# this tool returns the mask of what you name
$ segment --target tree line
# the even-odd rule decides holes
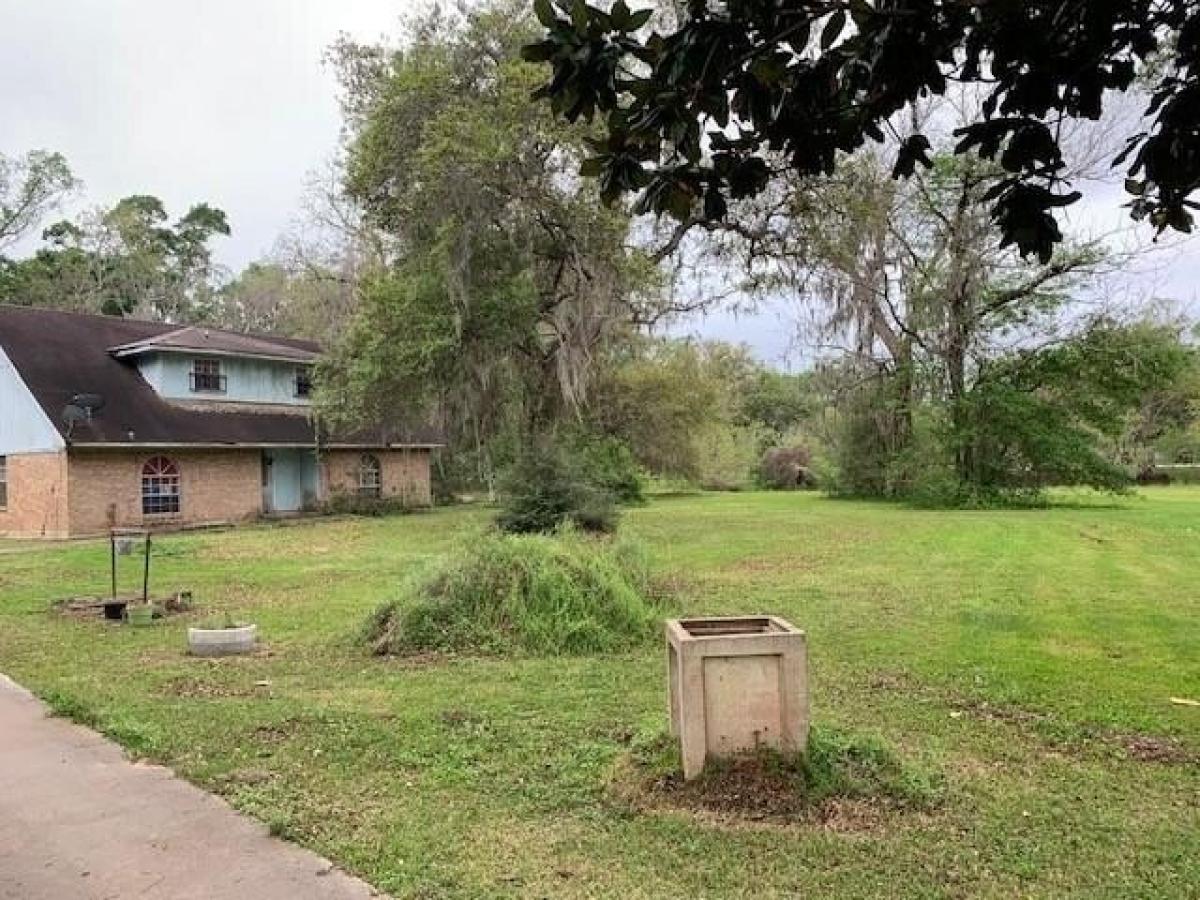
[[[230,278],[213,264],[211,242],[230,231],[224,213],[200,202],[173,222],[157,198],[139,196],[44,227],[42,246],[20,258],[3,256],[78,188],[63,158],[43,153],[0,162],[0,300],[316,337],[330,349],[317,374],[319,414],[351,423],[378,417],[435,420],[449,439],[438,473],[445,492],[494,491],[536,454],[629,499],[642,475],[718,488],[821,485],[841,493],[957,504],[1029,499],[1053,483],[1118,490],[1159,461],[1191,459],[1199,450],[1200,381],[1189,321],[1106,296],[1111,276],[1142,252],[1062,233],[1054,214],[1062,188],[1098,176],[1123,149],[1136,154],[1133,211],[1163,228],[1187,229],[1192,158],[1162,137],[1180,131],[1195,83],[1195,19],[1157,15],[1152,45],[1096,37],[1125,12],[1092,2],[1073,39],[1094,41],[1089,64],[1107,72],[1098,95],[1148,96],[1159,125],[1139,137],[1104,119],[1081,84],[1061,85],[1039,116],[1025,76],[965,77],[1003,48],[1012,22],[961,20],[951,4],[924,4],[946,48],[931,64],[962,76],[909,83],[882,14],[867,4],[797,4],[790,26],[755,4],[652,10],[495,0],[470,7],[438,8],[409,19],[394,45],[339,42],[329,53],[341,79],[345,142],[339,160],[307,193],[305,226],[287,235],[274,254]],[[789,303],[811,354],[803,374],[786,374],[754,360],[745,348],[662,337],[668,324],[719,305],[729,293],[746,302]],[[1044,85],[1056,85],[1052,62],[1077,50],[1051,42],[1037,47]],[[887,100],[847,119],[843,104],[872,91]],[[883,52],[866,82],[852,61]],[[1039,122],[1054,120],[1051,147]]]

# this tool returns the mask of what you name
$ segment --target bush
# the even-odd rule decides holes
[[[770,448],[764,453],[759,468],[759,480],[762,486],[773,489],[791,489],[815,486],[816,480],[812,470],[812,456],[806,447],[800,446]]]
[[[570,523],[586,531],[605,533],[615,531],[619,517],[611,492],[590,480],[581,461],[556,445],[544,444],[528,450],[510,471],[505,481],[503,508],[496,521],[501,530],[511,533],[551,533],[565,523]]]
[[[895,497],[907,494],[912,454],[913,423],[906,413],[899,384],[871,381],[846,391],[840,402],[836,421],[833,426],[830,476],[822,482],[832,493],[847,496]]]
[[[406,585],[400,598],[379,608],[369,621],[364,636],[377,654],[431,651],[464,651],[553,655],[613,652],[653,639],[658,630],[660,612],[647,597],[647,569],[643,549],[626,541],[600,541],[566,528],[556,536],[490,534],[470,540]]]
[[[763,430],[754,426],[731,425],[714,422],[699,428],[693,436],[698,466],[698,480],[701,487],[707,490],[740,490],[749,486],[754,474],[763,440]]]
[[[1194,464],[1165,464],[1156,466],[1139,473],[1137,478],[1138,484],[1200,484],[1200,465]]]
[[[338,492],[331,494],[318,508],[322,513],[334,515],[348,515],[377,517],[412,512],[411,506],[401,497],[375,497],[365,496],[350,492]]]
[[[578,440],[574,452],[583,475],[594,486],[609,493],[617,503],[628,505],[640,505],[645,503],[645,485],[643,477],[628,447],[618,439],[611,437],[597,437],[584,435]]]

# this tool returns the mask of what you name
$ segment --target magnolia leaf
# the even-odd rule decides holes
[[[537,18],[540,23],[548,28],[553,26],[557,20],[550,0],[534,0],[534,11]]]
[[[820,45],[822,50],[828,49],[841,35],[846,26],[847,16],[845,10],[839,9],[830,16],[822,30],[820,37]]]

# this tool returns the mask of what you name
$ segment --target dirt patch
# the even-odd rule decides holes
[[[254,741],[263,744],[280,744],[292,738],[302,730],[304,724],[298,719],[287,719],[280,722],[258,725],[251,732]]]
[[[1131,733],[1064,719],[1051,712],[1028,709],[1011,704],[1000,704],[969,697],[921,683],[907,673],[895,671],[878,671],[867,679],[868,689],[888,692],[902,691],[916,699],[949,706],[951,718],[969,717],[974,720],[1010,726],[1042,746],[1040,751],[1049,756],[1074,756],[1116,755],[1128,761],[1169,765],[1200,764],[1200,754],[1174,737],[1141,733]]]
[[[908,673],[903,671],[876,671],[867,679],[867,685],[871,690],[895,692],[900,691],[911,693],[922,690],[923,686]]]
[[[1186,748],[1178,739],[1158,736],[1136,734],[1120,736],[1119,740],[1129,758],[1142,762],[1170,764],[1200,764],[1200,756]]]
[[[109,621],[120,621],[120,619],[107,619],[105,607],[115,603],[127,605],[141,603],[141,595],[128,595],[122,594],[114,598],[89,595],[65,598],[54,601],[52,608],[63,615],[76,618],[97,618]],[[150,603],[154,608],[154,618],[158,619],[188,612],[194,607],[191,591],[180,591],[173,594],[150,598]]]
[[[159,688],[160,695],[172,697],[196,699],[212,699],[259,696],[263,694],[264,688],[251,684],[231,684],[216,682],[192,676],[181,676],[167,681]]]
[[[655,780],[650,787],[655,793],[680,805],[753,820],[792,820],[805,816],[809,811],[802,779],[797,772],[781,766],[768,765],[761,756],[751,756],[732,761],[690,782],[684,781],[681,774],[675,773]]]
[[[812,557],[771,555],[744,558],[730,564],[721,567],[721,571],[746,575],[781,574],[815,571],[824,560]]]
[[[681,773],[648,778],[629,759],[622,762],[612,783],[611,794],[621,804],[639,813],[660,812],[686,813],[711,824],[727,827],[775,828],[796,827],[818,828],[844,834],[876,831],[894,819],[898,810],[896,804],[884,798],[862,799],[830,797],[816,801],[807,793],[802,777],[752,756],[731,761],[691,782],[684,781]]]
[[[465,729],[476,730],[486,727],[486,723],[483,717],[467,710],[459,709],[449,709],[441,712],[438,717],[442,724],[453,729]]]
[[[883,807],[879,803],[862,800],[832,798],[823,802],[815,812],[816,820],[822,828],[836,833],[849,834],[880,830],[887,822],[887,817],[894,811]]]
[[[1058,750],[1078,755],[1083,755],[1098,748],[1103,752],[1117,751],[1123,757],[1136,762],[1168,764],[1191,764],[1200,760],[1200,756],[1192,751],[1176,738],[1140,733],[1127,733],[1080,726],[1078,735],[1072,735],[1070,726],[1049,713],[1033,711],[1007,705],[1001,706],[981,702],[955,703],[956,709],[977,718],[1011,724],[1034,736],[1044,743]]]
[[[974,718],[1019,725],[1031,725],[1051,721],[1054,717],[1048,713],[1033,711],[1009,705],[997,705],[984,701],[956,699],[950,701],[950,705],[957,713],[970,715]]]
[[[985,701],[952,701],[956,714],[968,714],[974,718],[1011,725],[1056,751],[1077,756],[1084,756],[1097,751],[1108,754],[1115,752],[1125,759],[1137,762],[1173,765],[1195,764],[1200,761],[1200,756],[1175,738],[1141,733],[1129,733],[1067,723],[1050,713],[1029,710],[1009,705],[990,704]]]
[[[711,763],[695,780],[684,781],[672,740],[666,736],[639,741],[619,759],[610,782],[611,797],[634,812],[670,811],[687,813],[705,821],[735,827],[814,827],[842,833],[866,832],[899,825],[924,815],[940,802],[940,776],[912,768],[874,738],[822,730],[811,733],[807,755],[801,756],[765,750]]]
[[[220,776],[215,780],[218,785],[234,787],[247,787],[261,785],[275,780],[279,775],[268,770],[259,768],[248,768],[233,771]]]

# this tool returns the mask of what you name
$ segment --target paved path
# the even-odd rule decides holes
[[[361,900],[378,896],[368,885],[341,872],[318,855],[269,836],[264,826],[232,810],[225,802],[191,785],[161,767],[131,763],[115,745],[88,729],[49,716],[40,702],[0,674],[0,900],[129,900]]]

